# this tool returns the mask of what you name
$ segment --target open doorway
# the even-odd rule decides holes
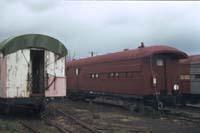
[[[31,63],[32,68],[31,66],[32,75],[31,73],[32,79],[32,95],[43,95],[44,93],[44,51],[42,50],[32,50],[30,51]]]

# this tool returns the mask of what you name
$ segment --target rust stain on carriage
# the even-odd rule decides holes
[[[29,50],[23,50],[23,54],[21,50],[11,54],[5,56],[6,62],[5,61],[7,68],[5,69],[7,77],[6,85],[7,91],[7,97],[27,97],[30,95],[26,92],[27,88],[27,84],[26,84],[28,68],[27,67],[27,63],[25,59],[24,60],[24,55],[27,59],[29,56]]]

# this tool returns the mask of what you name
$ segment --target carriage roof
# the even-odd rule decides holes
[[[53,52],[61,56],[63,56],[67,55],[67,50],[63,44],[58,40],[52,37],[46,35],[38,34],[26,34],[24,35],[23,35],[11,37],[1,42],[0,43],[0,52],[4,55],[10,54],[15,52],[21,49],[37,48],[42,49],[48,50]]]
[[[187,54],[175,48],[167,46],[158,45],[156,46],[152,46],[144,47],[130,50],[120,51],[122,52],[111,53],[103,55],[100,55],[92,57],[84,58],[67,62],[67,65],[70,66],[80,65],[89,64],[100,63],[105,62],[116,61],[123,60],[134,59],[146,57],[150,57],[151,55],[160,54],[167,54],[173,57],[174,58],[180,59],[188,57],[187,56]]]

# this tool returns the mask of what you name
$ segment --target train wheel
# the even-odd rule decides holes
[[[159,101],[157,105],[157,109],[159,110],[163,110],[164,109],[164,105],[163,102]]]

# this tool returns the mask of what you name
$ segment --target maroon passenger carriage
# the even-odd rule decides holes
[[[200,101],[200,55],[192,55],[185,59],[180,60],[180,66],[179,70],[180,76],[180,82],[181,92],[183,96],[183,103],[193,103],[191,104],[198,103],[199,105]]]
[[[179,82],[178,63],[179,59],[187,58],[187,55],[183,52],[174,48],[166,46],[150,46],[145,48],[143,44],[136,49],[130,50],[125,50],[121,52],[111,53],[103,55],[75,60],[67,62],[67,66],[66,70],[67,76],[67,84],[68,94],[71,96],[76,96],[76,98],[96,98],[100,96],[109,97],[113,97],[121,99],[132,100],[147,102],[156,103],[155,105],[160,109],[163,108],[163,103],[171,103],[175,101],[179,95]]]

